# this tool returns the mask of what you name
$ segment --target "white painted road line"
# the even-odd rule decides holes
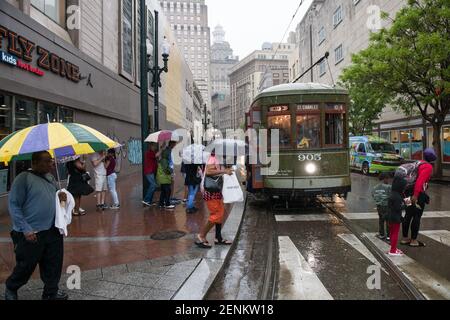
[[[371,241],[381,250],[386,253],[386,255],[399,269],[414,285],[427,299],[434,300],[450,300],[450,282],[444,278],[434,273],[406,255],[399,257],[392,257],[387,254],[390,248],[388,244],[377,238],[375,233],[365,233],[364,235]]]
[[[302,214],[304,215],[298,214],[300,215],[276,215],[275,217],[277,222],[292,222],[311,221],[332,221],[330,220],[336,219],[330,214]]]
[[[433,230],[431,231],[421,231],[420,234],[422,234],[430,238],[447,246],[450,246],[450,231],[446,230]]]
[[[375,257],[359,239],[353,234],[339,234],[338,237],[339,237],[355,249],[375,265],[379,267],[387,274],[389,273],[383,268],[379,262]]]
[[[346,218],[350,220],[367,220],[378,219],[379,217],[377,212],[365,213],[355,213],[341,212],[342,215]],[[449,218],[450,216],[450,211],[425,211],[422,217],[423,219],[432,218]]]
[[[289,237],[279,237],[279,258],[280,266],[278,300],[333,300],[333,298],[296,247]]]

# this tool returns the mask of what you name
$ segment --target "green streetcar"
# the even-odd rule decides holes
[[[247,179],[248,191],[255,193],[262,192],[274,199],[282,199],[287,201],[318,196],[329,196],[338,195],[345,198],[351,190],[351,181],[349,163],[349,145],[347,108],[349,104],[348,92],[344,89],[316,83],[303,84],[296,83],[274,86],[264,91],[257,96],[252,104],[249,112],[246,116],[246,129],[268,129],[269,143],[272,130],[279,129],[279,155],[267,150],[270,157],[279,157],[279,170],[268,175],[261,175],[261,170],[268,165],[250,163],[250,158],[247,154]],[[262,145],[259,140],[258,146]]]

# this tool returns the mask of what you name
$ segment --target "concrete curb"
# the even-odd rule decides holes
[[[219,273],[220,273],[226,263],[230,253],[236,244],[234,241],[233,246],[215,246],[208,251],[189,277],[172,298],[172,300],[204,300],[204,299]],[[243,203],[238,203],[234,204],[233,208],[224,226],[223,231],[224,237],[235,240],[236,242],[243,219],[246,203],[246,198]],[[207,236],[210,243],[214,243],[214,236],[211,241],[210,238],[211,234]]]

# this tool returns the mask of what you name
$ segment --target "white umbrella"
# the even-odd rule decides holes
[[[180,136],[176,133],[173,131],[164,130],[162,131],[156,132],[149,135],[145,140],[145,142],[153,143],[157,143],[167,141],[174,141],[178,142],[180,140]]]
[[[202,145],[197,144],[193,144],[184,148],[182,152],[182,158],[184,163],[187,164],[205,164],[208,160],[210,156],[210,152],[205,152],[205,147]]]

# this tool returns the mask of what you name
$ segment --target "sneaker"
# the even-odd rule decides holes
[[[169,206],[168,206],[163,207],[167,210],[173,210],[177,207],[175,205],[171,205]]]
[[[85,210],[80,207],[79,209],[79,213],[82,213],[80,214],[87,212]]]
[[[150,207],[153,205],[149,203],[150,202],[142,201],[142,204],[145,206]]]
[[[395,253],[393,253],[389,252],[390,257],[391,256],[395,256],[400,257],[398,256],[403,256],[404,254],[401,250],[397,249]]]
[[[120,210],[120,205],[114,205],[109,208],[112,210]]]
[[[103,204],[102,206],[101,204],[101,208],[104,210],[107,210],[111,208],[107,205],[105,204]]]
[[[98,211],[102,211],[103,209],[103,205],[96,205],[97,212]]]

